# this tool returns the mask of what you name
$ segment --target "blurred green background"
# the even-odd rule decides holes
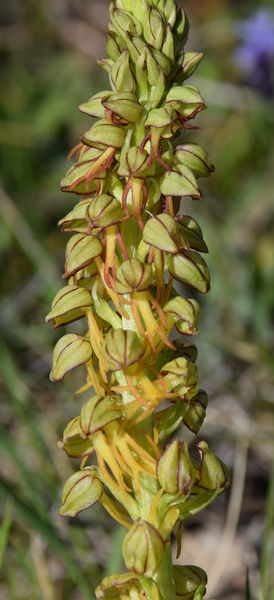
[[[78,104],[106,85],[105,74],[96,67],[96,58],[103,57],[108,3],[102,0],[0,0],[0,260],[1,264],[0,307],[0,455],[0,600],[83,600],[95,598],[92,591],[105,573],[121,569],[120,545],[123,534],[98,507],[69,522],[57,516],[62,483],[76,467],[56,446],[66,422],[76,414],[81,400],[73,395],[80,381],[73,375],[64,383],[52,385],[48,379],[53,343],[59,336],[43,323],[54,293],[60,287],[65,239],[57,230],[56,223],[70,208],[75,200],[59,191],[59,181],[67,168],[66,155],[85,129],[89,120],[77,111]],[[206,567],[210,577],[208,600],[274,600],[273,528],[274,510],[274,392],[273,369],[274,265],[274,209],[272,180],[274,168],[274,3],[245,0],[184,1],[191,25],[189,49],[205,51],[206,59],[191,81],[200,87],[209,109],[197,120],[202,129],[191,133],[191,138],[207,146],[217,170],[209,182],[201,182],[205,198],[198,204],[186,203],[202,224],[210,250],[209,263],[212,274],[212,291],[203,301],[203,321],[198,342],[201,383],[210,393],[210,407],[202,435],[230,466],[234,475],[231,491],[189,524],[183,538],[182,562]]]

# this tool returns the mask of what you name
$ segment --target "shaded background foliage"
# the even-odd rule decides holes
[[[121,532],[99,508],[94,508],[70,523],[56,516],[62,483],[75,467],[56,446],[65,423],[76,414],[74,391],[79,383],[74,374],[66,382],[53,386],[48,380],[52,347],[57,335],[43,324],[54,292],[60,287],[65,238],[59,234],[55,223],[72,207],[73,199],[59,192],[59,181],[67,167],[66,155],[85,129],[87,119],[75,109],[79,104],[105,85],[105,76],[96,65],[96,58],[103,56],[108,2],[101,0],[0,0],[0,173],[0,248],[1,252],[0,347],[0,510],[2,521],[0,532],[0,597],[4,600],[76,600],[93,598],[92,590],[105,573],[119,569]],[[198,2],[185,1],[191,25],[189,49],[205,51],[207,57],[192,81],[200,86],[209,110],[199,118],[200,130],[190,136],[209,149],[217,173],[203,186],[204,196],[198,207],[188,202],[188,207],[203,225],[210,251],[209,262],[212,274],[212,292],[203,300],[203,321],[198,342],[201,383],[210,393],[211,402],[202,435],[232,468],[234,476],[231,491],[190,524],[184,535],[182,561],[199,564],[208,570],[211,582],[207,599],[238,600],[244,597],[263,600],[274,598],[273,561],[274,478],[273,455],[274,412],[273,353],[274,255],[274,207],[271,183],[274,166],[273,117],[274,81],[274,14],[272,1],[206,0]]]

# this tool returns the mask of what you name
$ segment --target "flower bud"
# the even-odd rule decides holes
[[[68,479],[63,488],[62,501],[59,513],[62,516],[67,516],[71,517],[75,516],[80,512],[88,508],[97,502],[103,494],[103,485],[96,475],[98,470],[94,467],[87,467],[77,472]]]
[[[88,437],[101,429],[110,423],[121,418],[122,414],[121,407],[119,403],[119,397],[112,396],[108,396],[101,399],[95,396],[85,403],[81,411],[79,424],[83,435]]]
[[[200,52],[185,52],[182,56],[181,68],[176,76],[176,82],[180,83],[191,76],[196,70],[204,56],[204,54]]]
[[[175,440],[165,448],[165,449],[157,464],[157,474],[160,484],[166,492],[173,495],[179,493],[186,495],[189,493],[193,480],[193,469],[191,461],[189,457],[187,445],[185,442],[179,442]]]
[[[203,424],[206,414],[206,410],[208,403],[208,397],[207,393],[203,390],[199,390],[196,396],[192,398],[188,409],[186,413],[183,418],[184,423],[188,429],[197,435]]]
[[[146,43],[154,47],[159,50],[161,49],[163,42],[165,31],[165,24],[162,17],[160,12],[155,8],[149,5],[148,13],[148,17],[144,14],[142,14],[143,18],[142,20],[143,28],[143,33]]]
[[[104,350],[108,368],[112,371],[115,371],[125,369],[137,362],[143,356],[145,349],[137,335],[133,330],[111,329],[105,336]]]
[[[221,490],[229,484],[229,473],[227,468],[224,464],[214,453],[210,451],[206,442],[203,441],[198,444],[201,462],[199,476],[199,484],[201,487],[210,491],[216,490]]]
[[[175,565],[173,568],[173,572],[175,584],[176,594],[176,600],[202,600],[203,597],[206,591],[207,577],[206,573],[200,568],[195,566],[183,566]],[[198,597],[197,592],[200,593]]]
[[[113,32],[108,32],[107,37],[106,44],[107,54],[111,60],[115,61],[120,57],[121,53],[122,50],[125,49],[125,43],[122,37]]]
[[[183,9],[180,9],[177,14],[176,16],[176,20],[174,28],[174,32],[177,37],[179,38],[180,42],[180,46],[181,46],[186,42],[188,35],[189,29],[189,25],[188,20],[186,14]]]
[[[114,90],[118,92],[129,92],[134,93],[136,87],[136,83],[129,64],[129,54],[128,50],[124,50],[121,54],[119,59],[115,62],[111,70],[110,76],[110,80]]]
[[[110,10],[110,14],[112,26],[115,31],[119,34],[123,36],[126,32],[132,35],[141,36],[142,32],[142,27],[138,20],[133,18],[131,14],[125,10],[121,10],[115,7],[115,3],[111,3]]]
[[[112,94],[109,98],[103,100],[103,106],[110,111],[117,117],[125,121],[125,123],[132,123],[138,120],[143,110],[142,105],[138,101],[135,95],[130,92],[124,92],[115,94],[117,93]]]
[[[85,338],[75,334],[67,334],[59,339],[54,349],[53,356],[53,363],[50,375],[51,381],[58,381],[64,378],[65,375],[72,370],[88,362],[92,355],[92,350],[90,342]]]
[[[182,251],[182,253],[170,258],[169,270],[172,276],[177,280],[193,288],[202,293],[208,292],[210,288],[210,276],[208,268],[205,262],[198,253],[190,250],[188,251]]]
[[[141,262],[137,259],[129,259],[121,264],[117,271],[116,280],[117,290],[119,294],[124,294],[133,293],[136,291],[144,291],[149,288],[153,280],[153,274],[151,265]]]
[[[164,252],[172,254],[177,254],[179,250],[178,226],[176,221],[173,217],[166,213],[162,213],[148,220],[144,228],[143,235],[143,240],[148,244]]]
[[[175,58],[175,52],[174,39],[172,31],[170,25],[168,25],[167,28],[164,42],[162,47],[162,51],[165,56],[173,63]]]
[[[194,335],[198,333],[197,325],[200,315],[200,307],[197,301],[193,299],[185,299],[179,296],[170,300],[164,307],[164,311],[165,313],[173,315],[175,320],[176,328],[179,332],[185,335]]]
[[[142,151],[136,146],[132,146],[127,153],[121,153],[119,169],[118,170],[118,174],[123,177],[128,177],[133,174],[136,177],[144,177],[149,176],[154,174],[155,170],[154,164],[149,164],[149,156],[146,150]]]
[[[96,257],[101,255],[103,248],[101,241],[96,237],[88,235],[76,234],[68,242],[66,248],[66,256],[64,277],[69,277],[81,269],[92,263]]]
[[[121,222],[124,217],[122,208],[120,203],[112,197],[106,194],[103,194],[96,197],[89,205],[87,212],[87,218],[91,229],[96,228],[105,228],[110,226]]]
[[[55,297],[52,303],[52,309],[46,318],[46,322],[53,322],[54,328],[67,324],[85,316],[85,309],[90,306],[92,302],[90,293],[86,290],[69,284],[60,290]]]
[[[132,526],[124,538],[123,547],[123,555],[126,566],[129,570],[139,575],[144,575],[147,577],[152,577],[157,570],[163,557],[164,549],[164,541],[158,531],[151,524],[144,520],[137,520]]]
[[[165,383],[170,393],[176,394],[175,401],[179,398],[186,400],[190,400],[197,392],[198,383],[197,378],[198,377],[196,365],[192,362],[183,357],[175,359],[164,365],[161,370],[165,377]]]

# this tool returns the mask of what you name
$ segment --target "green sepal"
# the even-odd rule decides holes
[[[121,92],[129,92],[134,93],[136,86],[136,82],[130,67],[129,60],[129,50],[124,50],[121,54],[120,58],[115,62],[111,69],[110,77],[110,81],[114,91]]]
[[[87,467],[73,474],[64,485],[61,505],[59,513],[62,516],[67,516],[71,517],[75,516],[84,510],[90,507],[98,501],[103,494],[104,488],[102,483],[97,476],[97,469],[94,467]]]
[[[166,97],[166,103],[170,103],[173,108],[178,112],[186,119],[192,118],[194,116],[200,111],[205,108],[205,104],[203,99],[198,89],[191,85],[186,85],[184,86],[175,86],[171,88]]]
[[[84,113],[98,118],[104,118],[105,114],[104,105],[103,107],[102,101],[107,99],[111,94],[111,90],[102,91],[97,93],[88,100],[87,102],[83,103],[79,106],[79,110]]]
[[[167,26],[165,38],[162,48],[162,53],[172,62],[170,63],[174,63],[175,57],[175,47],[173,34],[170,25],[168,24]],[[166,75],[170,74],[164,71]]]
[[[188,249],[190,248],[197,251],[206,253],[208,252],[208,248],[203,238],[203,234],[201,229],[199,225],[196,220],[192,216],[185,215],[177,218],[179,224],[180,238],[183,249]]]
[[[81,287],[86,289],[91,290],[94,284],[94,280],[95,278],[98,274],[97,268],[95,263],[93,263],[89,265],[89,266],[79,270],[72,276],[68,279],[68,283],[77,285],[77,287]]]
[[[183,166],[179,170],[171,170],[164,173],[161,180],[161,185],[160,185],[162,194],[166,196],[190,196],[195,199],[200,199],[201,195],[195,178],[192,172],[188,167]]]
[[[161,562],[164,551],[164,541],[157,529],[145,520],[137,520],[132,526],[126,535],[123,542],[123,557],[127,568],[139,575],[144,575],[147,577],[153,577]]]
[[[127,572],[129,573],[117,574],[112,575],[104,578],[100,585],[96,588],[95,592],[97,600],[110,600],[112,599],[121,600],[121,598],[125,599],[136,599],[142,596],[138,595],[141,594],[143,590],[139,579],[134,572]]]
[[[89,235],[75,234],[68,242],[66,248],[66,257],[64,277],[69,277],[90,264],[102,253],[103,247],[101,241],[97,237]]]
[[[174,34],[179,38],[180,46],[182,47],[185,43],[187,39],[189,30],[189,24],[187,16],[184,10],[182,8],[177,12],[176,16],[176,20],[174,26]]]
[[[210,175],[214,171],[214,167],[210,159],[208,154],[203,147],[195,143],[186,143],[176,147],[176,151],[174,157],[176,163],[184,165],[190,169],[196,177],[205,177]]]
[[[167,302],[163,309],[165,313],[173,315],[176,324],[176,328],[182,333],[186,335],[196,335],[198,332],[197,324],[200,316],[200,307],[197,301],[193,299],[186,299],[179,296],[173,298]]]
[[[137,259],[129,259],[121,264],[117,270],[116,281],[116,289],[119,294],[131,294],[137,291],[144,291],[148,289],[151,285],[153,281],[153,273],[151,265],[142,262]]]
[[[169,269],[172,276],[177,280],[193,288],[202,293],[207,293],[210,288],[210,276],[208,268],[205,262],[200,255],[196,252],[190,250],[184,251],[182,253],[170,258]]]
[[[95,396],[85,403],[81,411],[80,418],[80,427],[83,435],[88,437],[101,429],[110,423],[121,418],[122,412],[119,402],[119,397],[112,396],[108,396],[104,398],[99,398]]]
[[[59,339],[54,349],[53,356],[53,364],[50,376],[51,381],[58,381],[64,378],[67,373],[82,365],[87,363],[91,358],[92,354],[92,350],[90,342],[86,339],[76,334],[67,334]]]
[[[176,596],[176,600],[198,600],[197,591],[199,594],[199,600],[201,600],[206,592],[207,576],[205,572],[201,568],[194,566],[185,566],[173,565],[173,573],[175,584]]]
[[[65,176],[61,181],[60,186],[62,191],[66,192],[70,192],[82,195],[89,195],[97,190],[98,186],[98,182],[104,180],[106,176],[106,171],[102,172],[96,175],[96,179],[94,178],[89,178],[89,174],[92,166],[92,162],[85,162],[80,162],[74,164],[67,172]]]
[[[86,233],[87,231],[88,225],[86,217],[86,212],[91,200],[92,199],[88,198],[83,200],[76,204],[74,208],[63,218],[58,222],[58,226],[60,227],[61,231],[68,233]]]
[[[50,322],[52,321],[55,328],[69,323],[81,318],[85,315],[85,309],[90,306],[92,302],[90,293],[86,290],[72,285],[67,285],[57,293],[52,303],[52,309],[46,318],[46,322]]]
[[[156,108],[151,110],[145,122],[145,127],[165,128],[173,122],[176,118],[176,114],[171,107],[167,106],[167,107]]]
[[[112,329],[105,335],[104,346],[104,352],[108,368],[112,371],[126,369],[137,362],[143,355],[146,350],[135,332],[130,330],[116,329]]]
[[[199,390],[196,396],[193,397],[183,418],[184,425],[193,433],[198,434],[203,424],[206,414],[206,410],[208,403],[208,397],[207,393],[203,390]]]
[[[67,426],[64,431],[62,440],[58,442],[58,446],[63,449],[70,458],[84,458],[93,454],[94,448],[91,439],[83,439],[82,435],[82,431],[80,427],[80,417],[78,416],[73,419]]]
[[[94,146],[98,148],[110,147],[115,148],[119,148],[123,145],[124,141],[125,133],[123,128],[117,126],[110,123],[104,119],[101,119],[94,124],[82,137],[82,141],[84,144]]]
[[[164,252],[171,254],[177,254],[180,246],[179,244],[178,225],[175,219],[167,213],[162,213],[148,220],[145,225],[143,233],[143,238],[144,242]]]
[[[121,92],[119,93],[115,93],[105,100],[103,100],[103,104],[104,108],[108,109],[114,113],[115,115],[124,120],[128,123],[132,123],[138,120],[143,110],[142,105],[138,101],[136,97],[133,93],[129,92]]]
[[[124,214],[120,203],[112,197],[106,194],[103,194],[96,197],[89,205],[87,212],[87,217],[89,225],[91,229],[96,228],[105,228],[110,226],[121,222],[124,218]]]

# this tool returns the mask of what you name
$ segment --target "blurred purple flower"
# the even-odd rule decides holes
[[[235,53],[235,62],[242,68],[246,75],[248,83],[256,88],[268,97],[274,95],[274,11],[265,9],[261,9],[245,21],[238,24],[237,28],[237,32],[242,41]]]

